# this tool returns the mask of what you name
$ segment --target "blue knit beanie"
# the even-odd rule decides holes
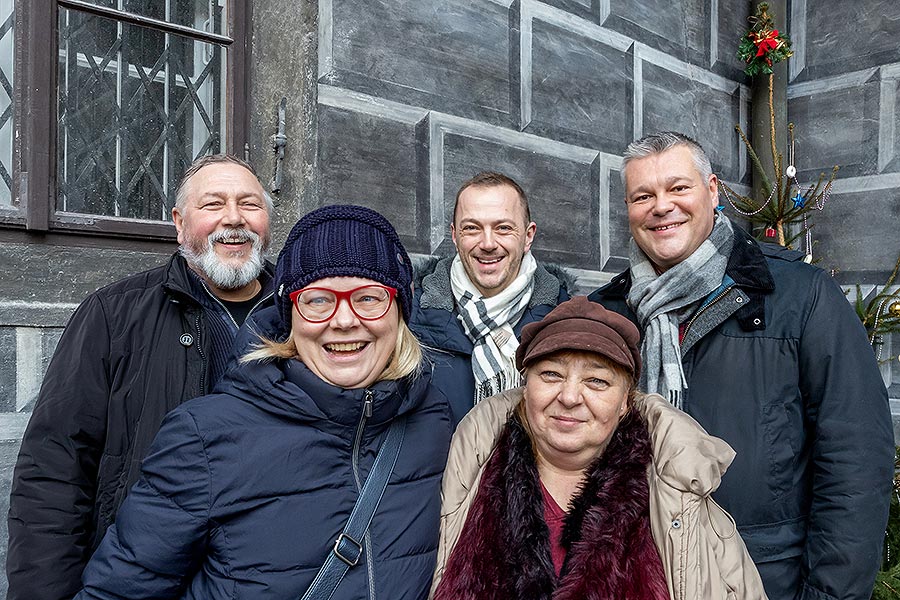
[[[341,276],[366,278],[397,289],[397,297],[405,321],[409,323],[412,301],[412,267],[409,257],[392,225],[380,213],[365,207],[350,205],[329,205],[313,211],[301,218],[292,229],[278,258],[276,266],[276,301],[284,330],[291,330],[292,304],[288,294],[323,278]]]

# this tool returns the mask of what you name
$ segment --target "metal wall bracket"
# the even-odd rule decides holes
[[[273,151],[276,153],[274,176],[270,188],[271,192],[277,194],[280,192],[282,184],[282,164],[284,156],[284,150],[287,143],[287,137],[285,134],[285,129],[286,97],[282,97],[278,109],[278,126],[277,133],[273,135],[272,142]]]

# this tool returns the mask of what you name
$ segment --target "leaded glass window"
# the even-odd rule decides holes
[[[59,3],[59,48],[57,109],[56,212],[159,221],[169,220],[179,176],[196,156],[224,151],[226,48],[210,42],[72,8]],[[95,0],[92,4],[220,35],[227,24],[225,0]]]
[[[13,118],[14,52],[14,0],[0,0],[0,207],[12,205]]]

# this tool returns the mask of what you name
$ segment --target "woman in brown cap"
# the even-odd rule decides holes
[[[729,515],[709,498],[735,454],[726,443],[705,433],[698,424],[657,395],[643,395],[634,388],[640,372],[639,333],[630,321],[581,296],[559,305],[540,322],[525,326],[516,356],[517,367],[524,372],[525,386],[482,401],[462,420],[453,439],[443,483],[441,538],[433,589],[435,600],[612,600],[766,598],[759,576]]]

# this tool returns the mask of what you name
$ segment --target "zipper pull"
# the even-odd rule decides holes
[[[373,394],[371,390],[366,390],[364,401],[364,414],[366,418],[371,418],[373,411]]]

